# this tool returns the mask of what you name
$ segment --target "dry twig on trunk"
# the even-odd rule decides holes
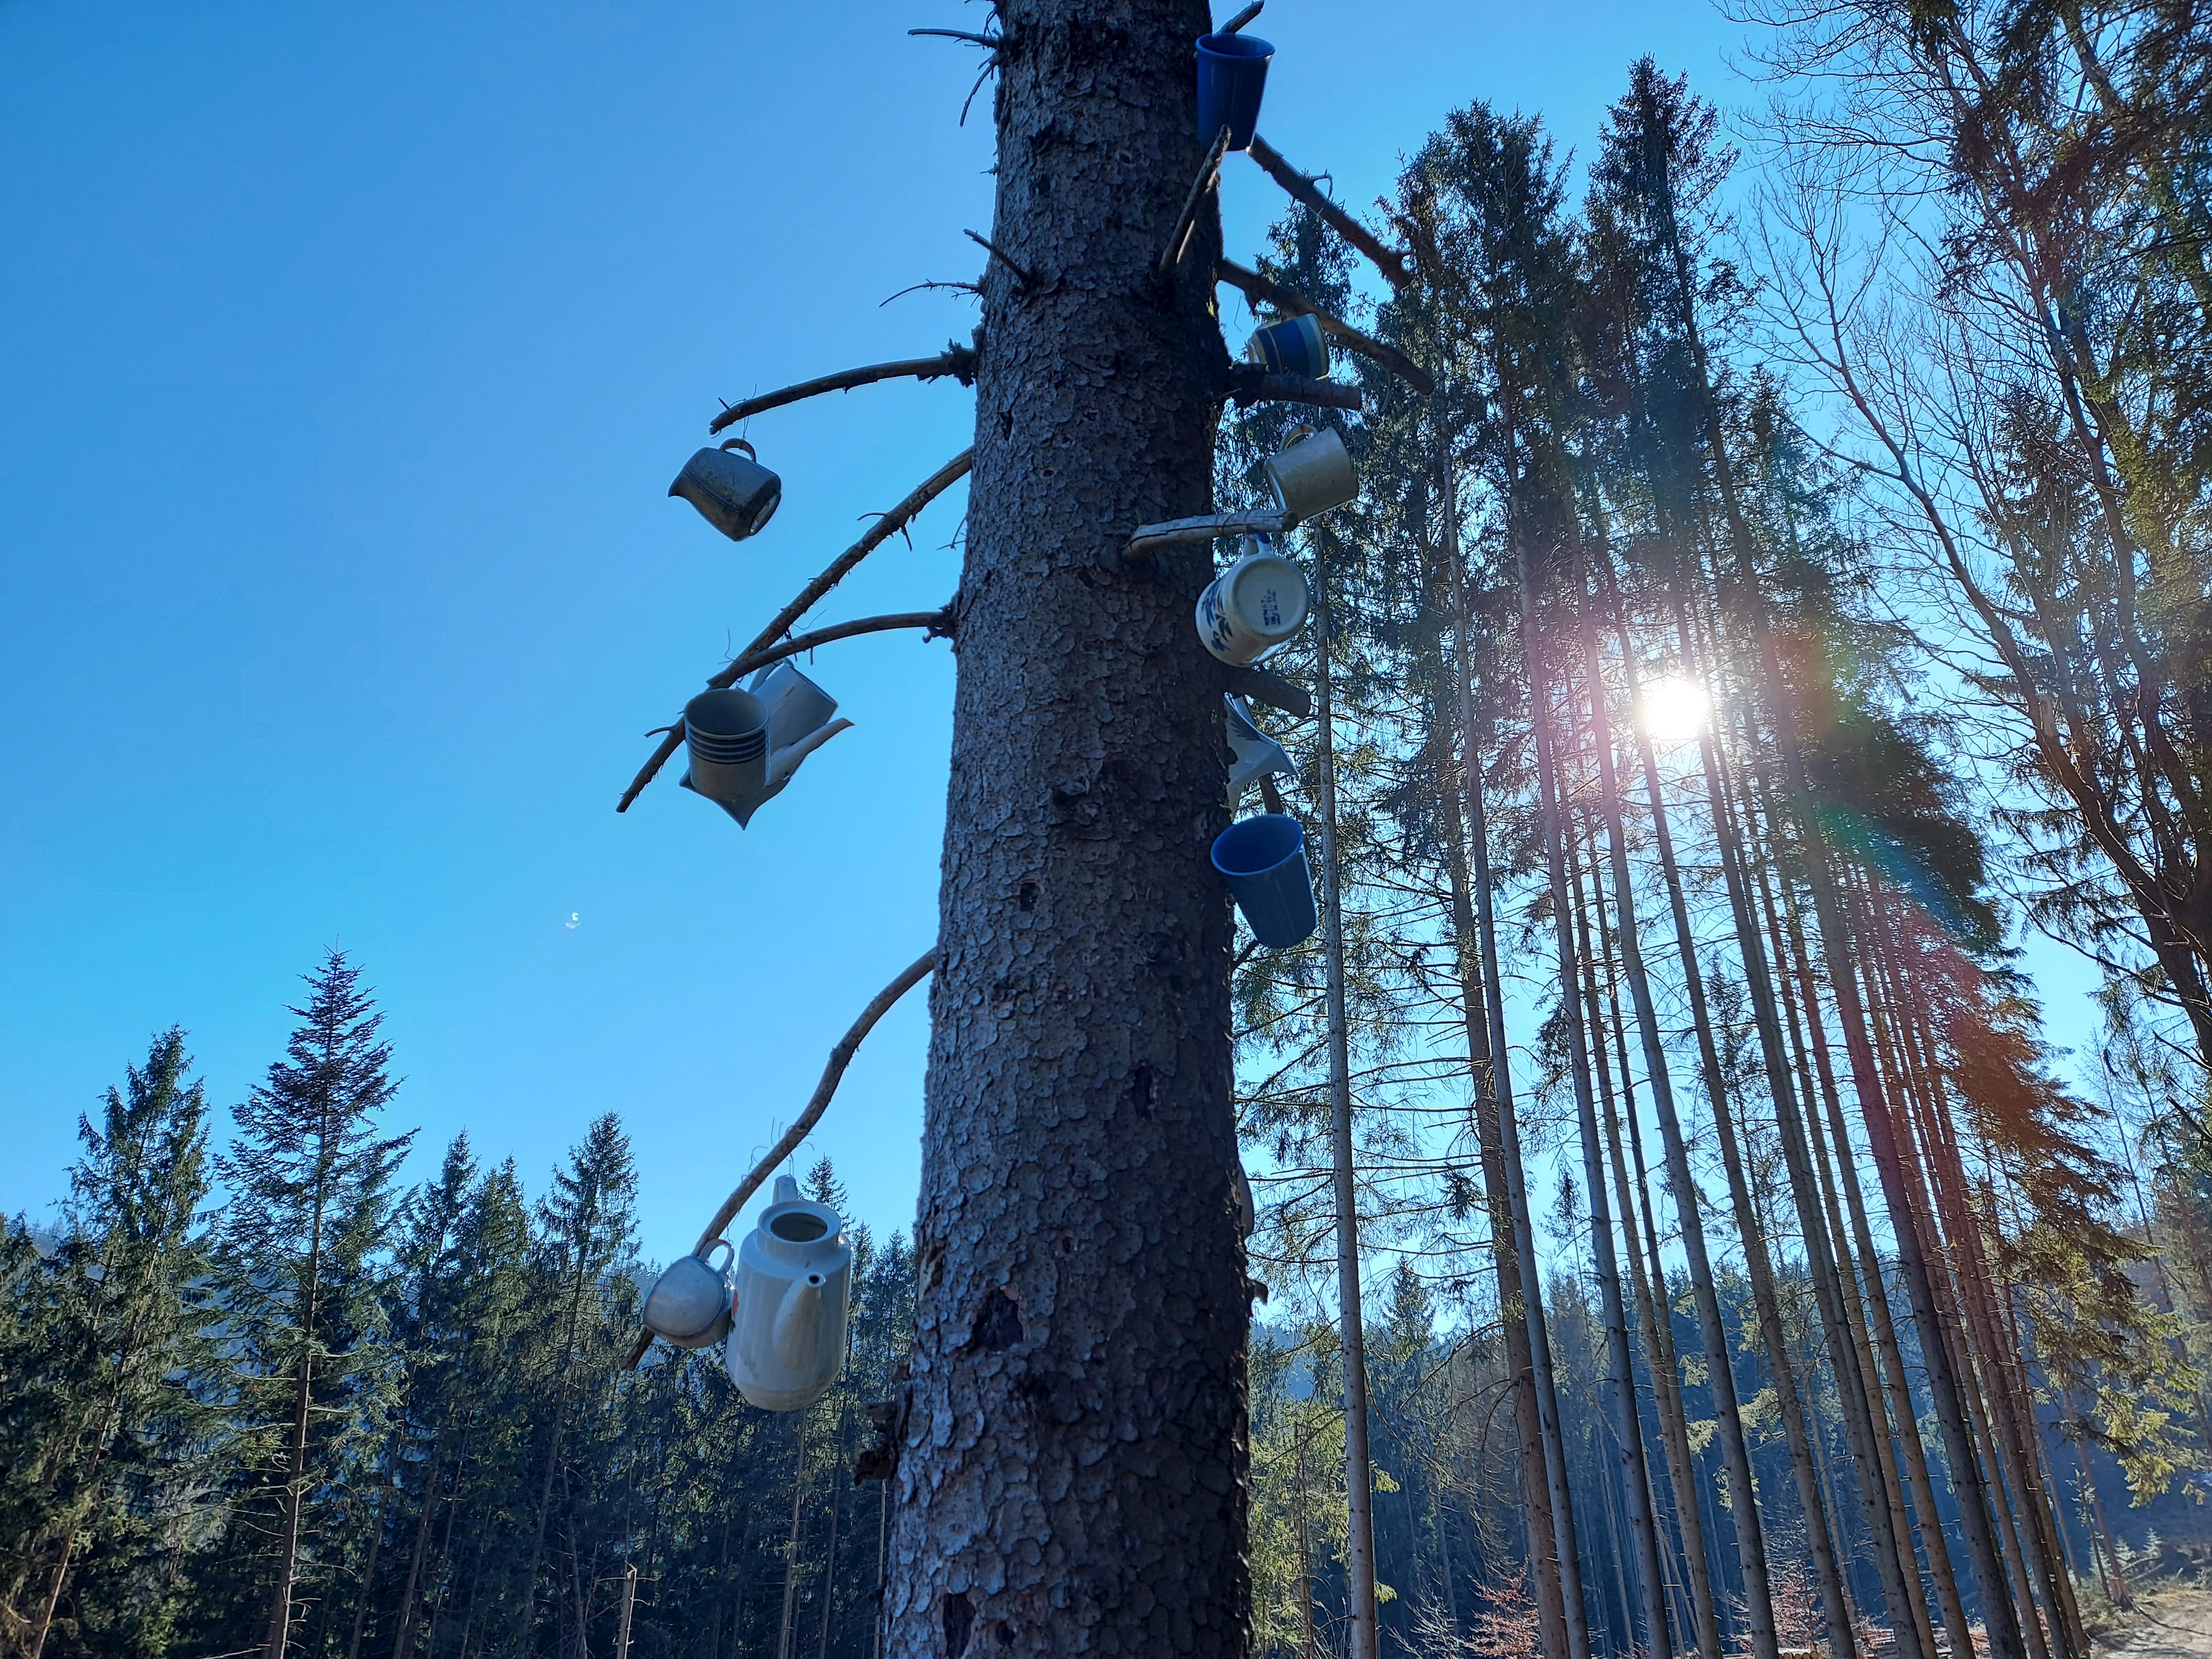
[[[1291,315],[1312,315],[1326,334],[1354,353],[1369,357],[1397,375],[1423,396],[1432,395],[1437,386],[1430,374],[1399,351],[1358,330],[1258,272],[1224,258],[1216,267],[1218,279],[1239,289],[1254,304],[1266,303]]]
[[[702,1254],[724,1231],[745,1203],[775,1170],[802,1143],[825,1112],[854,1054],[880,1018],[935,967],[939,952],[934,945],[895,978],[867,1004],[844,1036],[834,1046],[814,1092],[796,1120],[723,1203],[699,1237],[693,1254]],[[651,1346],[653,1333],[641,1331],[624,1367],[633,1370]]]
[[[1164,278],[1170,275],[1181,262],[1188,239],[1204,199],[1218,180],[1219,168],[1228,147],[1231,129],[1224,125],[1211,144],[1187,196],[1176,226],[1156,267],[1157,274]]]
[[[850,389],[893,378],[911,377],[927,380],[952,375],[963,385],[972,385],[975,371],[977,353],[975,348],[950,344],[939,356],[883,363],[840,372],[749,398],[725,409],[710,421],[709,434],[719,434],[729,426],[749,416],[823,393]]]
[[[1294,199],[1310,208],[1355,248],[1368,258],[1395,289],[1402,289],[1413,280],[1407,254],[1385,246],[1370,231],[1322,192],[1313,179],[1298,171],[1261,137],[1255,134],[1247,153]]]
[[[973,459],[972,447],[947,463],[874,524],[870,530],[820,574],[759,634],[736,661],[740,663],[774,645],[791,626],[882,542],[903,527],[923,507],[969,471]],[[618,802],[617,811],[623,812],[684,742],[680,720],[627,788]],[[732,683],[719,677],[709,682],[708,690]],[[735,663],[723,673],[741,672]]]
[[[1034,291],[1041,286],[1040,280],[994,241],[969,228],[963,233],[1005,265],[1016,278],[1024,291]]]

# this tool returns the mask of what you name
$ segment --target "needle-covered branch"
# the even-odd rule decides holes
[[[848,390],[893,378],[915,378],[926,380],[951,375],[965,386],[973,384],[978,359],[975,349],[954,343],[939,356],[871,365],[824,376],[747,399],[723,410],[710,422],[709,434],[718,434],[732,424],[751,416],[828,392]]]
[[[972,447],[947,463],[879,520],[855,543],[814,579],[770,623],[723,673],[732,676],[742,671],[737,665],[774,645],[791,626],[882,542],[898,532],[930,501],[968,473],[973,463]],[[621,797],[616,811],[623,813],[683,743],[680,721],[671,732]],[[711,690],[732,682],[719,677],[708,683]]]
[[[1398,376],[1424,397],[1433,394],[1437,385],[1428,372],[1395,349],[1366,334],[1258,272],[1224,258],[1216,268],[1218,279],[1239,289],[1255,305],[1265,303],[1290,315],[1312,315],[1326,334],[1351,351],[1368,357]]]
[[[720,1237],[746,1202],[785,1159],[803,1143],[823,1115],[858,1048],[886,1012],[935,968],[939,951],[933,945],[873,998],[831,1051],[823,1072],[806,1106],[775,1144],[721,1205],[695,1244],[695,1254],[702,1253]],[[653,1333],[641,1331],[627,1360],[624,1369],[634,1369],[651,1346]]]
[[[1256,133],[1247,152],[1294,199],[1311,209],[1343,238],[1372,262],[1395,289],[1402,289],[1413,280],[1408,255],[1383,245],[1371,232],[1321,191],[1314,179],[1300,172]]]

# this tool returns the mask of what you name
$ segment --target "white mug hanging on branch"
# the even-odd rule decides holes
[[[1300,427],[1292,431],[1285,448],[1264,464],[1280,508],[1291,521],[1301,521],[1355,500],[1359,491],[1356,471],[1341,434],[1335,428]]]
[[[657,1279],[644,1304],[643,1322],[649,1329],[678,1348],[699,1348],[722,1341],[731,1328],[735,1285],[729,1268],[734,1250],[726,1239],[716,1239],[703,1252],[673,1261]],[[719,1251],[722,1256],[719,1267],[714,1259]]]
[[[1274,553],[1264,538],[1246,537],[1240,544],[1248,550],[1202,592],[1196,607],[1196,623],[1201,641],[1212,655],[1231,666],[1247,665],[1296,633],[1306,620],[1310,599],[1307,582],[1296,563]]]

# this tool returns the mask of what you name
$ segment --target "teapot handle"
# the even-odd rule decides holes
[[[748,457],[757,462],[757,450],[749,441],[740,437],[726,441],[719,447],[726,452],[734,448],[742,448],[746,453]]]
[[[714,1264],[711,1259],[717,1249],[727,1253],[721,1267],[714,1271],[726,1271],[734,1258],[734,1249],[726,1238],[717,1238],[700,1254],[700,1258],[704,1264],[713,1269]]]

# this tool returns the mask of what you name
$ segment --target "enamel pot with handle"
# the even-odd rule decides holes
[[[726,1239],[715,1239],[704,1251],[673,1261],[661,1274],[647,1297],[642,1317],[647,1328],[677,1348],[701,1348],[721,1341],[731,1329],[735,1285],[730,1266],[735,1252]],[[720,1266],[714,1259],[720,1253]]]

